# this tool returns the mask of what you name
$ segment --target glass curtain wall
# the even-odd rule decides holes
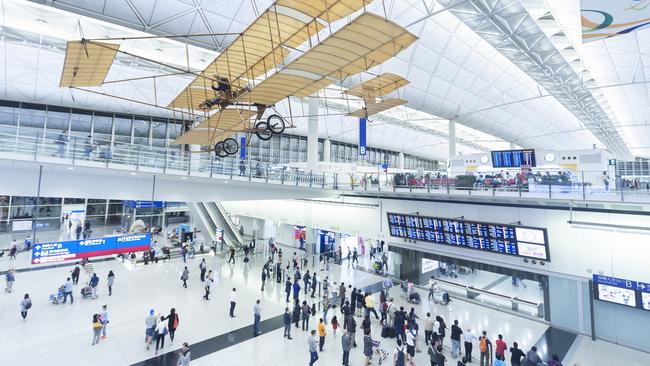
[[[65,145],[67,149],[76,148],[75,144],[87,144],[90,140],[97,155],[105,154],[113,146],[133,145],[152,149],[165,148],[169,150],[171,156],[183,156],[187,146],[172,144],[174,140],[190,127],[189,121],[164,118],[112,113],[0,100],[0,144],[20,144],[19,149],[35,149],[40,144],[44,144],[44,138],[55,140],[61,139],[71,142]],[[307,137],[284,134],[274,136],[270,141],[260,141],[256,136],[252,137],[248,151],[250,159],[267,163],[278,164],[297,162],[305,162],[307,158]],[[398,167],[398,152],[369,147],[365,157],[358,157],[358,145],[331,141],[330,161],[342,163],[365,163],[371,165],[379,165],[387,163],[389,167]],[[412,169],[423,168],[427,170],[435,170],[438,162],[405,154],[405,168]],[[324,160],[324,141],[319,138],[318,145],[319,162]],[[56,148],[48,144],[49,149]]]
[[[32,145],[44,142],[43,138],[55,140],[64,139],[71,142],[65,146],[71,148],[75,142],[85,144],[87,139],[91,139],[96,148],[102,151],[113,145],[135,145],[143,147],[162,148],[171,148],[180,155],[183,146],[171,144],[189,125],[187,121],[165,118],[119,114],[70,108],[0,100],[0,144],[16,144],[18,135],[23,142],[27,136]],[[20,148],[34,148],[28,144]]]

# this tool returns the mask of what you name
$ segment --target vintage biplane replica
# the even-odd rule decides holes
[[[196,122],[192,128],[177,138],[174,143],[202,145],[221,157],[237,153],[240,144],[232,137],[238,133],[246,133],[248,142],[253,133],[261,140],[268,140],[275,134],[280,134],[294,125],[290,103],[288,116],[280,114],[275,107],[279,102],[292,98],[318,97],[318,93],[332,84],[341,85],[352,76],[365,72],[385,62],[410,46],[418,39],[406,29],[383,17],[366,11],[366,6],[373,0],[278,0],[265,11],[201,72],[178,69],[195,77],[169,104],[156,106],[191,115]],[[119,44],[98,40],[83,39],[68,43],[63,73],[60,86],[80,89],[84,87],[101,86],[120,48]],[[380,99],[407,84],[407,80],[398,75],[385,72],[343,92],[343,98],[352,96],[363,100],[364,107],[347,114],[356,117],[366,117],[406,103],[400,98]],[[332,22],[348,22],[333,31]]]

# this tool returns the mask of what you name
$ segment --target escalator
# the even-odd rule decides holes
[[[201,202],[187,204],[192,216],[194,219],[194,224],[204,235],[205,241],[215,241],[216,237],[215,234],[217,230],[217,226],[210,216],[205,205]]]
[[[219,228],[223,230],[224,240],[230,245],[232,245],[238,248],[244,245],[244,241],[236,226],[233,222],[228,214],[220,203],[216,202],[208,202],[204,204],[209,215]]]

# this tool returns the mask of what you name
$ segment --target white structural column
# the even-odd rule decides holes
[[[326,139],[324,140],[323,157],[323,161],[326,162],[330,162],[331,160],[331,141],[330,139]]]
[[[318,141],[319,103],[317,95],[312,95],[308,104],[308,122],[307,145],[307,161],[309,169],[316,169],[318,162]]]
[[[398,156],[398,169],[404,169],[405,165],[405,157],[403,152],[400,152]]]
[[[449,146],[448,153],[448,159],[452,159],[456,154],[456,136],[455,121],[451,120],[449,121],[448,132],[448,141],[449,139],[448,148]]]

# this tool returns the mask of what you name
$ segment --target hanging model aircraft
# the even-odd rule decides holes
[[[348,78],[382,64],[410,46],[418,39],[406,29],[381,16],[365,11],[365,7],[373,0],[277,0],[246,29],[201,72],[194,72],[178,69],[194,75],[194,79],[167,106],[159,106],[195,116],[198,120],[192,128],[177,138],[173,143],[203,145],[220,157],[236,154],[240,144],[232,137],[238,133],[255,134],[260,140],[268,140],[275,134],[281,134],[289,127],[294,127],[292,115],[283,116],[275,108],[276,103],[291,97],[303,98],[314,94],[333,84],[340,84]],[[119,50],[119,44],[98,40],[82,39],[68,43],[60,86],[75,88],[102,86]],[[348,114],[357,117],[366,117],[407,102],[399,98],[378,99],[409,83],[399,75],[385,73],[348,90],[345,94],[363,99],[365,107]],[[331,23],[350,17],[357,12],[361,13],[333,32]]]

